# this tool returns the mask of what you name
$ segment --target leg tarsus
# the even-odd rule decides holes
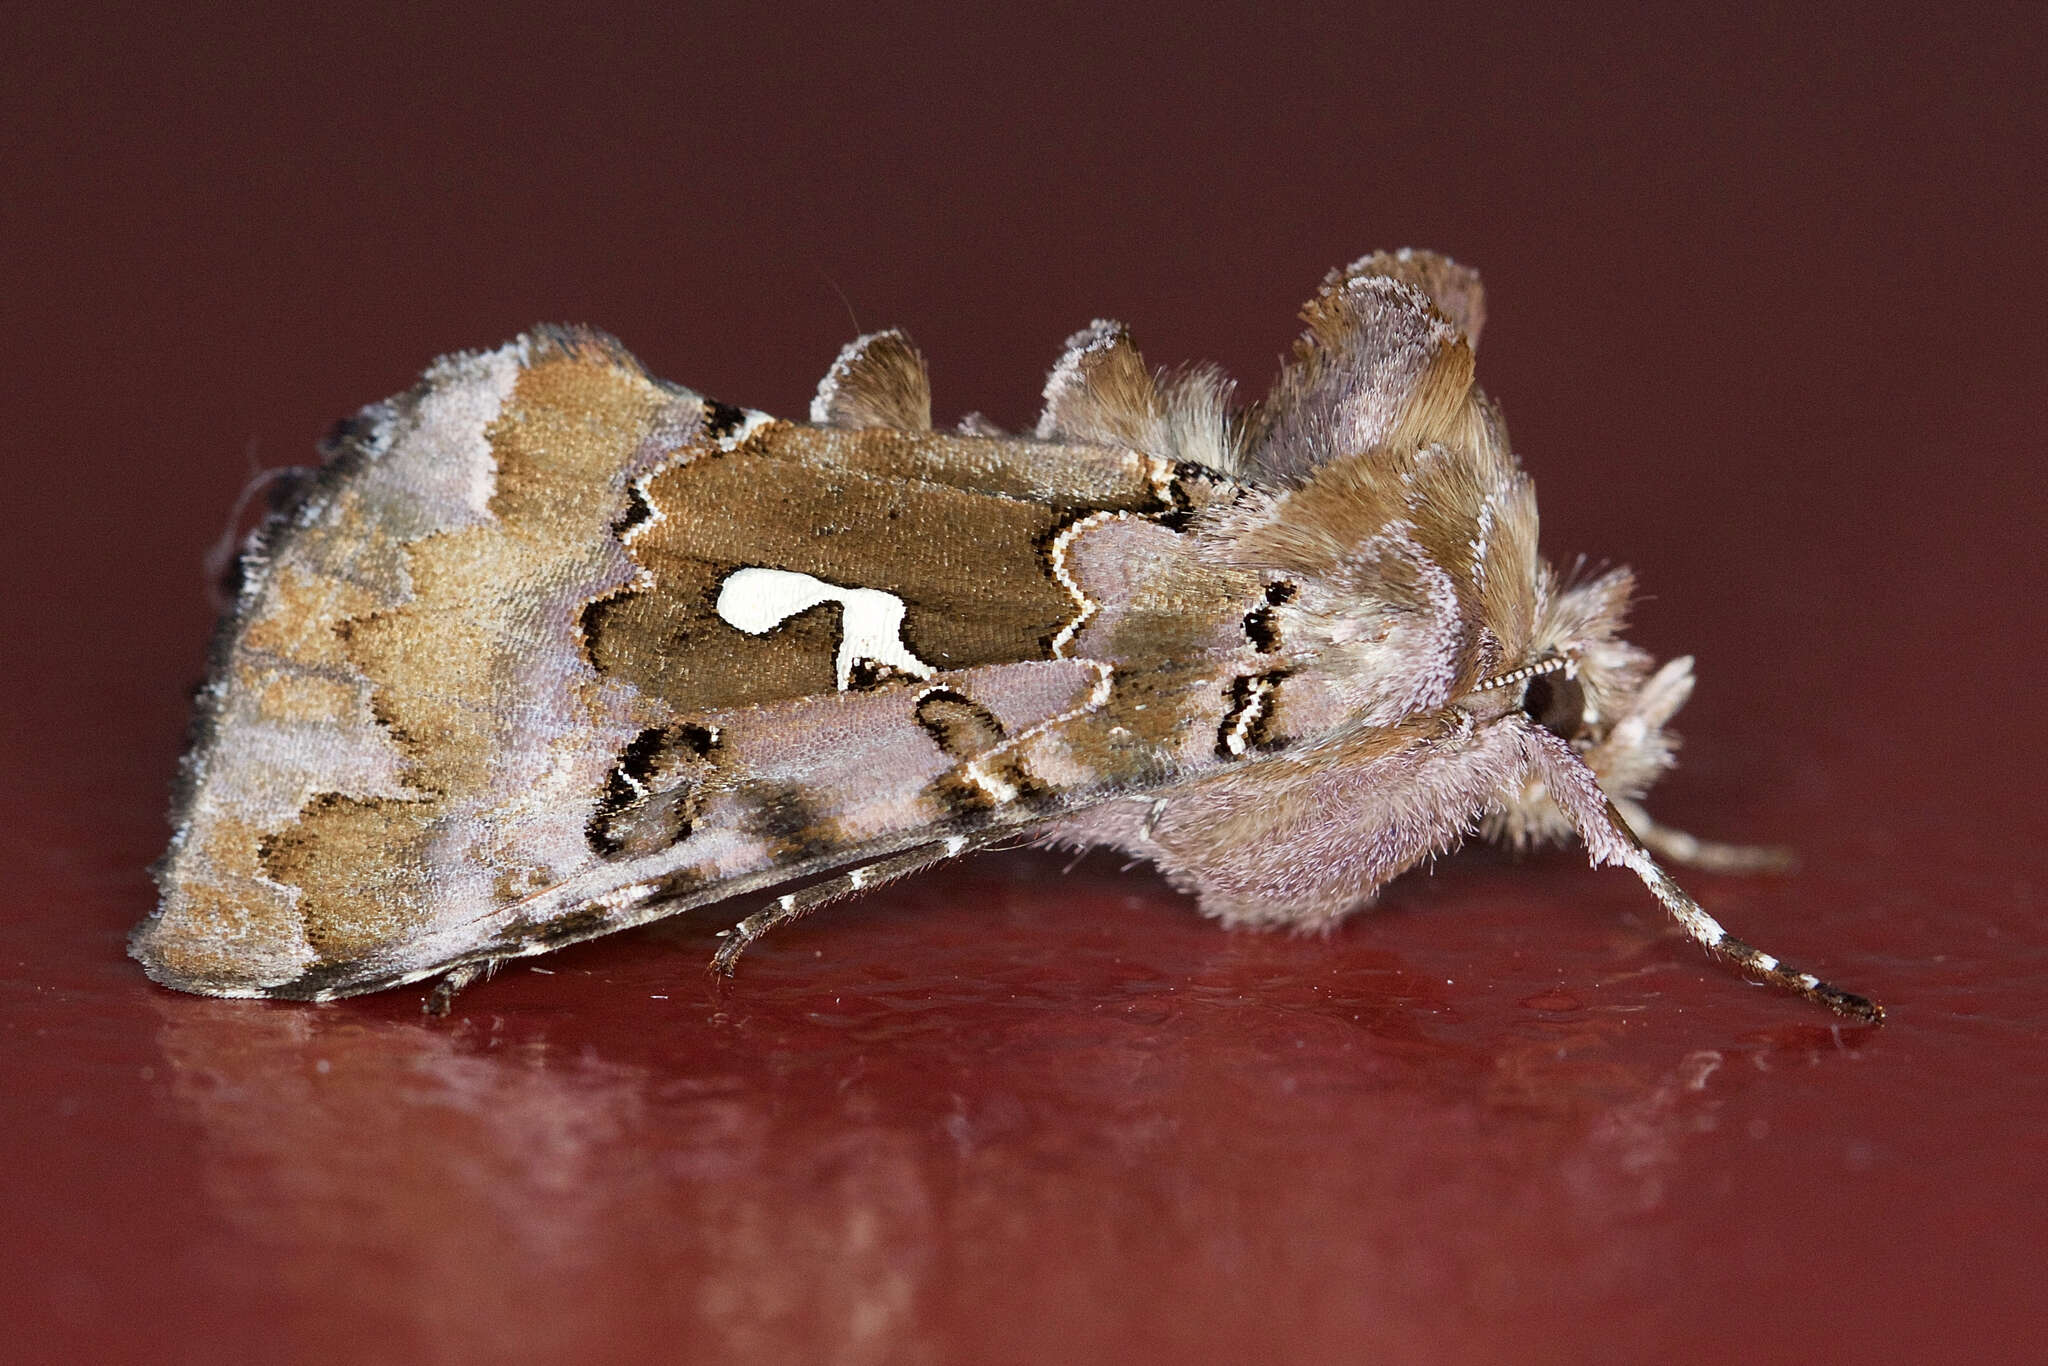
[[[714,973],[729,978],[735,975],[737,962],[747,947],[773,929],[801,917],[803,910],[797,909],[794,893],[778,898],[771,908],[745,917],[729,931],[721,932],[724,941],[715,953],[710,965]]]
[[[781,896],[763,910],[746,917],[726,933],[709,966],[713,973],[733,977],[739,958],[750,945],[773,930],[786,926],[825,904],[863,890],[873,889],[1008,838],[1015,831],[1003,830],[975,836],[957,835],[861,866],[833,878]]]
[[[1639,843],[1623,862],[1641,878],[1687,934],[1711,954],[1782,989],[1807,998],[1847,1018],[1873,1025],[1884,1021],[1884,1007],[1866,997],[1843,990],[1810,973],[1799,970],[1733,936],[1684,891]]]
[[[1882,1021],[1884,1012],[1875,1002],[1840,989],[1735,939],[1670,877],[1584,763],[1551,733],[1530,725],[1525,732],[1534,771],[1545,779],[1552,797],[1572,821],[1595,864],[1621,864],[1637,874],[1688,936],[1715,957],[1849,1018],[1873,1024]]]
[[[1775,958],[1732,936],[1726,936],[1710,951],[1775,985],[1804,996],[1847,1018],[1870,1024],[1882,1023],[1885,1016],[1884,1008],[1870,999],[1837,987],[1815,976],[1784,965]]]
[[[1641,842],[1660,858],[1677,865],[1721,874],[1788,874],[1798,869],[1798,854],[1788,846],[1748,845],[1706,840],[1657,822],[1639,802],[1617,798],[1614,804]]]
[[[494,973],[498,963],[497,959],[485,959],[457,965],[441,977],[423,1003],[423,1013],[436,1018],[444,1018],[450,1013],[455,996],[477,980]]]

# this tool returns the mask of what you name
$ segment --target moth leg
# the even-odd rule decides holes
[[[1884,1020],[1883,1006],[1864,997],[1838,988],[1807,972],[1799,970],[1733,936],[1671,879],[1632,830],[1611,801],[1606,812],[1628,849],[1620,860],[1639,876],[1689,936],[1709,952],[1781,988],[1814,1001],[1846,1017],[1874,1024]]]
[[[769,907],[746,917],[730,930],[720,932],[725,941],[715,953],[711,965],[713,972],[732,977],[737,961],[746,948],[771,931],[791,924],[824,904],[913,875],[942,862],[989,846],[1016,833],[1006,830],[976,836],[956,835],[937,843],[923,846],[853,869],[844,874],[777,898]]]
[[[499,959],[492,958],[457,965],[441,977],[423,1003],[423,1013],[438,1018],[446,1017],[450,1013],[455,996],[480,978],[486,978],[495,973]]]
[[[1658,823],[1640,803],[1616,797],[1615,804],[1629,826],[1649,850],[1672,863],[1719,874],[1790,873],[1798,867],[1798,857],[1792,849],[1783,846],[1734,844],[1700,839],[1686,832]]]

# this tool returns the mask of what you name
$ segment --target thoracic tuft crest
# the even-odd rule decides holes
[[[137,930],[132,949],[158,981],[212,994],[328,998],[439,976],[438,1002],[491,965],[729,897],[832,872],[742,921],[717,958],[727,971],[747,944],[825,901],[1004,840],[1113,847],[1149,861],[1229,923],[1322,926],[1366,904],[1389,878],[1477,832],[1517,844],[1576,835],[1594,860],[1634,869],[1698,943],[1753,972],[1864,1020],[1880,1011],[1731,938],[1674,884],[1649,851],[1730,867],[1757,857],[1661,829],[1633,804],[1672,760],[1669,722],[1692,688],[1691,661],[1654,662],[1619,637],[1632,583],[1622,571],[1567,587],[1538,555],[1535,493],[1473,371],[1485,306],[1477,275],[1442,256],[1409,251],[1369,256],[1326,278],[1270,394],[1242,411],[1213,367],[1154,372],[1120,323],[1096,320],[1066,342],[1032,437],[1007,437],[976,416],[936,431],[924,357],[895,329],[860,336],[835,358],[803,424],[731,406],[652,379],[614,341],[583,330],[543,330],[494,352],[440,361],[418,388],[345,427],[331,461],[254,540],[202,708],[156,914]]]

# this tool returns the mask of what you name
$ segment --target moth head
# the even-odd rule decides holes
[[[1623,568],[1581,583],[1561,585],[1547,565],[1542,571],[1539,607],[1530,644],[1530,663],[1508,673],[1500,684],[1528,721],[1556,735],[1578,754],[1611,798],[1639,799],[1672,764],[1679,741],[1668,725],[1694,687],[1691,657],[1677,657],[1658,668],[1649,654],[1620,637],[1633,587],[1632,575]],[[1551,798],[1540,778],[1530,775],[1502,795],[1499,807],[1484,819],[1484,834],[1519,846],[1572,837],[1575,827]]]

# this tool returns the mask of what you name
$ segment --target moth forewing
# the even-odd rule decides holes
[[[725,971],[758,936],[826,902],[1007,839],[1117,848],[1152,862],[1226,922],[1303,925],[1348,915],[1403,869],[1459,843],[1475,825],[1516,842],[1576,832],[1596,860],[1634,867],[1698,942],[1770,980],[1864,1019],[1878,1010],[1731,939],[1667,878],[1607,799],[1635,802],[1671,759],[1667,722],[1690,688],[1689,661],[1653,671],[1619,635],[1626,579],[1563,585],[1537,555],[1534,492],[1472,370],[1484,302],[1476,274],[1442,257],[1404,251],[1369,257],[1325,280],[1272,394],[1241,412],[1213,369],[1155,375],[1120,324],[1100,320],[1068,340],[1031,438],[1005,436],[979,418],[936,432],[923,357],[900,331],[863,335],[833,361],[804,424],[732,407],[649,377],[615,341],[581,329],[543,329],[495,351],[439,361],[412,393],[364,410],[316,476],[253,539],[185,766],[157,907],[131,948],[157,981],[208,994],[329,998],[442,976],[435,1006],[487,967],[732,896],[832,873],[743,920],[716,957]],[[1684,850],[1683,835],[1641,823],[1658,847]]]
[[[1189,639],[1169,609],[1197,606],[1187,594],[1256,597],[1253,578],[1194,567],[1171,604],[1151,603],[1094,544],[1132,520],[1183,518],[1229,481],[1130,450],[785,424],[649,380],[615,344],[589,334],[555,332],[438,366],[418,391],[367,413],[303,501],[268,529],[209,689],[157,913],[137,931],[135,950],[159,981],[213,993],[329,997],[415,980],[460,964],[542,951],[703,902],[969,834],[1038,823],[1118,780],[1119,755],[1173,762],[1176,713],[1161,709],[1132,727],[1076,725],[1102,711],[1121,661],[1069,656],[1076,624],[1116,597],[1116,621],[1174,651]],[[1134,695],[1184,679],[1187,669],[1136,658]]]

